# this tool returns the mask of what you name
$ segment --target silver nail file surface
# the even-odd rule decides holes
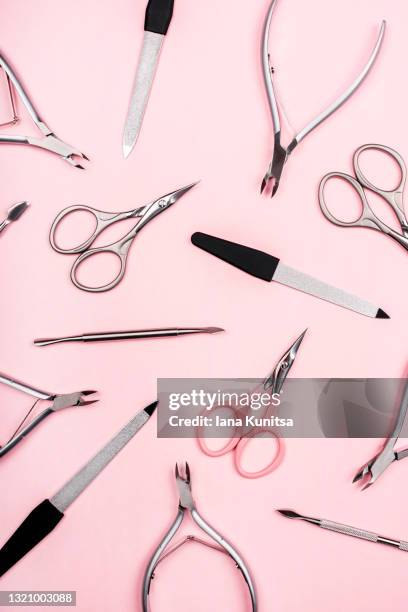
[[[285,285],[348,309],[370,317],[376,318],[379,311],[378,307],[356,296],[328,284],[279,262],[279,263],[273,276],[273,280]]]
[[[85,465],[49,500],[62,514],[67,508],[82,492],[99,474],[106,466],[134,436],[149,419],[150,415],[144,410],[142,410],[120,430],[118,434],[113,438]]]
[[[125,159],[129,156],[134,147],[138,137],[152,86],[164,38],[164,35],[149,31],[145,31],[142,49],[137,70],[123,136],[123,152]]]

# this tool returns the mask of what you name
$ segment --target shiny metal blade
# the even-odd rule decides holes
[[[123,136],[123,154],[126,159],[133,150],[139,134],[154,78],[164,37],[163,35],[152,32],[146,31],[144,35],[144,39],[134,84]]]
[[[17,204],[11,207],[8,211],[7,219],[10,221],[15,221],[19,219],[24,212],[25,212],[29,205],[28,203],[24,201]]]
[[[348,309],[373,318],[386,318],[379,315],[381,309],[366,301],[354,295],[344,291],[287,266],[280,261],[273,276],[273,280],[285,285]]]
[[[118,433],[53,496],[50,501],[62,514],[66,509],[82,492],[98,475],[147,422],[157,406],[157,401],[146,408],[138,412]]]

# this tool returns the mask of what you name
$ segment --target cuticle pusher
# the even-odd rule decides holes
[[[49,534],[56,526],[64,516],[64,512],[82,492],[98,475],[147,422],[156,409],[158,402],[156,401],[140,411],[87,463],[52,497],[43,501],[34,508],[0,550],[0,577],[5,573]]]
[[[408,541],[396,540],[376,534],[376,533],[327,520],[302,515],[292,510],[286,509],[277,509],[279,513],[287,518],[301,520],[315,525],[324,529],[376,543],[388,545],[399,549],[408,552]]]
[[[26,201],[18,203],[9,208],[6,218],[0,223],[0,233],[5,230],[7,226],[13,222],[17,221],[23,214],[27,209],[29,205]]]
[[[197,334],[214,334],[225,330],[219,327],[206,327],[202,328],[163,328],[113,332],[89,333],[81,335],[61,337],[62,338],[47,338],[34,340],[34,346],[44,346],[61,343],[70,342],[91,342],[110,341],[136,339],[144,339],[170,337]]]

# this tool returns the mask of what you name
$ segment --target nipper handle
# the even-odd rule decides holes
[[[172,18],[173,12],[174,0],[149,0],[146,11],[144,30],[162,35],[166,35]]]

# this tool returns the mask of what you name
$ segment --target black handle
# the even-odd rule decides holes
[[[50,533],[64,516],[47,498],[42,502],[30,513],[0,550],[0,577],[4,574],[16,563]]]
[[[269,282],[272,281],[275,271],[279,263],[279,259],[273,256],[258,250],[219,238],[202,233],[197,232],[192,235],[191,240],[194,245],[246,272],[256,277]]]
[[[146,11],[144,30],[164,35],[167,33],[172,18],[173,12],[174,0],[149,0]]]

